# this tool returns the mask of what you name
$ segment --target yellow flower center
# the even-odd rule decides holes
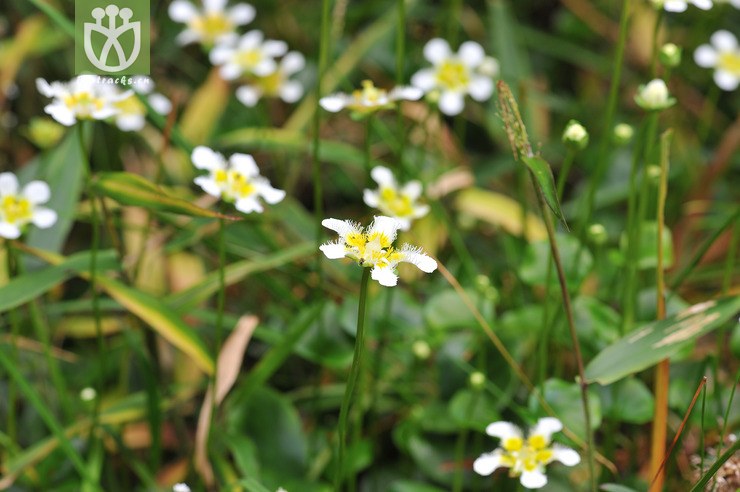
[[[93,111],[102,109],[105,104],[102,98],[95,97],[92,93],[85,91],[81,91],[64,97],[63,101],[68,108],[76,113],[79,118],[89,118]]]
[[[238,52],[236,56],[236,63],[242,67],[246,69],[250,69],[254,67],[262,61],[263,55],[261,51],[257,49],[253,49],[245,51]]]
[[[353,232],[346,235],[345,241],[346,249],[350,256],[356,259],[361,266],[377,266],[383,268],[396,263],[402,259],[403,253],[396,250],[391,246],[392,242],[385,234],[379,232],[375,232],[367,234],[360,232]]]
[[[375,87],[372,81],[366,80],[362,82],[362,89],[355,90],[352,95],[353,101],[349,108],[356,111],[369,113],[378,109],[392,106],[392,102],[388,100],[387,94],[386,90]]]
[[[7,196],[3,197],[0,203],[0,216],[2,216],[5,222],[12,224],[20,223],[23,224],[31,221],[33,215],[32,204],[25,198],[12,195]]]
[[[443,62],[438,68],[436,76],[438,85],[445,89],[450,90],[457,91],[466,89],[470,82],[470,76],[468,68],[460,61],[452,59]]]
[[[214,174],[214,179],[221,189],[227,198],[235,199],[236,198],[244,198],[254,193],[256,189],[253,183],[246,177],[240,173],[234,170],[216,170]]]
[[[262,89],[264,95],[271,97],[275,97],[279,96],[281,88],[285,80],[285,74],[279,69],[267,76],[258,78],[257,82]]]
[[[540,435],[532,435],[525,442],[521,437],[515,436],[503,440],[502,445],[504,452],[501,459],[502,465],[514,469],[518,463],[522,470],[530,472],[549,463],[553,457],[553,452],[544,436]]]
[[[212,12],[203,16],[197,17],[191,22],[190,27],[199,34],[202,40],[206,44],[213,44],[217,38],[231,31],[234,27],[232,22],[221,12]]]
[[[142,102],[134,95],[132,95],[127,98],[116,102],[115,101],[114,105],[122,114],[129,115],[142,115],[146,113],[146,108]]]
[[[412,199],[392,188],[382,188],[380,194],[380,209],[385,211],[386,209],[392,215],[399,218],[412,216],[414,211]]]
[[[740,53],[734,52],[724,52],[719,55],[718,59],[717,68],[721,69],[734,75],[740,77]]]

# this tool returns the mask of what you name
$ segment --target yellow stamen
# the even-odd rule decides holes
[[[32,220],[33,215],[31,203],[26,198],[10,195],[3,197],[1,204],[0,205],[0,216],[7,222],[11,224],[21,223],[21,225]]]
[[[412,201],[408,196],[398,193],[394,188],[382,188],[380,194],[380,206],[379,208],[388,210],[393,215],[396,217],[409,217],[413,215],[414,210]]]
[[[740,53],[732,52],[724,52],[719,55],[717,64],[717,68],[721,69],[734,75],[740,77]]]
[[[470,82],[470,75],[467,67],[459,60],[445,60],[438,69],[436,76],[438,85],[447,90],[462,90],[467,88]]]
[[[196,18],[190,23],[190,27],[199,34],[205,44],[212,44],[219,37],[231,31],[234,27],[232,22],[221,12],[214,12]]]

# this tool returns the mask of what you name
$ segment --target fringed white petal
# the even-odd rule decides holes
[[[346,257],[346,252],[345,245],[341,242],[330,242],[322,245],[319,248],[325,255],[328,259],[338,259]]]
[[[321,225],[335,232],[344,240],[349,233],[362,233],[362,227],[357,223],[347,220],[342,220],[331,218],[322,220],[322,224]]]
[[[378,281],[382,285],[388,287],[392,287],[397,285],[398,277],[394,272],[392,267],[386,267],[382,268],[377,266],[374,266],[371,272],[371,279]]]
[[[421,270],[426,273],[431,273],[437,269],[437,262],[429,256],[423,253],[421,248],[412,246],[405,243],[400,250],[403,254],[402,262],[411,263]]]
[[[396,239],[397,232],[400,227],[398,220],[392,217],[384,216],[375,216],[373,221],[368,230],[368,234],[376,233],[380,233],[384,235],[392,242]]]

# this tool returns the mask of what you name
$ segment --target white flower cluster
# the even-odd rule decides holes
[[[305,68],[305,60],[302,54],[294,51],[288,52],[288,45],[283,41],[265,39],[263,33],[258,30],[252,30],[241,36],[237,35],[236,28],[250,23],[255,17],[256,11],[250,4],[240,3],[230,8],[226,7],[227,0],[203,0],[203,7],[200,11],[188,0],[176,0],[169,6],[169,15],[175,21],[184,23],[188,26],[177,38],[181,44],[199,42],[210,49],[210,61],[219,68],[219,72],[226,81],[242,80],[243,84],[236,91],[237,99],[250,108],[254,106],[262,97],[279,98],[288,103],[297,102],[304,93],[303,85],[290,77]]]

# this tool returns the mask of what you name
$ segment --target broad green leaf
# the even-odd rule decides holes
[[[593,257],[587,249],[581,247],[577,238],[570,234],[556,233],[556,239],[569,291],[576,291],[593,267]],[[529,285],[538,286],[544,286],[547,281],[547,264],[550,257],[550,245],[546,239],[528,244],[524,253],[524,257],[519,269],[519,274],[522,280]],[[555,289],[559,288],[557,273],[553,265],[550,277],[549,289]]]
[[[8,283],[0,288],[0,313],[15,308],[38,297],[63,282],[79,273],[88,271],[90,264],[90,251],[85,251],[70,256],[56,265],[51,266],[15,277]],[[107,250],[98,252],[97,267],[99,271],[111,270],[117,266],[117,257],[114,251]]]
[[[452,328],[468,327],[477,325],[476,319],[464,303],[456,291],[451,288],[440,292],[431,297],[424,307],[424,319],[429,327],[436,330],[446,330]],[[480,305],[481,296],[475,291],[468,289],[466,292],[475,305]]]
[[[664,359],[671,357],[688,343],[720,326],[735,315],[740,309],[740,296],[715,300],[711,300],[691,307],[669,318],[649,323],[637,329],[599,353],[586,367],[586,379],[590,382],[597,382],[603,385],[609,384],[626,376],[645,369]]]
[[[501,228],[513,235],[518,236],[524,235],[529,242],[547,239],[547,233],[544,225],[539,217],[532,213],[528,213],[524,222],[522,221],[523,215],[522,207],[517,201],[504,195],[477,188],[469,188],[458,193],[455,202],[455,207],[461,212],[488,223]]]
[[[654,400],[651,391],[643,382],[633,377],[631,377],[606,387],[600,387],[603,411],[604,415],[616,421],[638,424],[648,423],[653,418],[654,406]]]
[[[167,305],[153,296],[127,286],[115,280],[105,277],[98,277],[97,284],[102,288],[114,299],[150,326],[158,333],[183,352],[191,357],[196,365],[209,375],[214,372],[214,361],[202,341],[186,323]]]
[[[556,186],[550,166],[545,160],[537,156],[528,157],[524,156],[520,158],[527,166],[534,176],[547,204],[554,214],[565,224],[565,220],[558,200]]]
[[[564,426],[572,431],[581,439],[585,439],[585,420],[583,409],[580,385],[554,378],[545,381],[542,390],[543,397],[550,405],[562,422]],[[591,417],[591,423],[592,431],[600,426],[602,418],[601,401],[598,394],[591,388],[588,392],[588,398]],[[531,394],[529,401],[529,405],[532,410],[539,413],[543,412],[537,399]]]
[[[178,197],[170,193],[163,186],[158,186],[139,175],[123,172],[111,172],[109,173],[101,173],[96,176],[94,183],[94,187],[98,192],[115,200],[124,205],[143,207],[152,211],[169,212],[188,216],[216,218],[225,218],[238,221],[237,217],[226,216],[210,210],[199,207],[187,200]]]
[[[645,222],[640,225],[640,234],[637,264],[639,269],[653,269],[657,267],[657,248],[658,226],[657,222]],[[672,266],[674,261],[672,235],[670,229],[664,226],[662,237],[663,265],[667,269]],[[627,238],[624,234],[621,239],[622,250],[627,252]]]
[[[450,415],[460,426],[471,429],[480,431],[492,422],[499,420],[499,416],[496,410],[496,403],[491,395],[483,391],[477,391],[469,389],[462,389],[453,397],[449,404],[449,411]]]

